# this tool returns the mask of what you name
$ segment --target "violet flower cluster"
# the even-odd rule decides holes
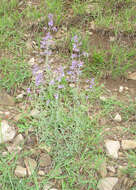
[[[33,77],[35,81],[35,86],[37,87],[42,84],[43,84],[44,80],[44,74],[43,76],[44,71],[40,69],[40,68],[37,64],[33,66],[32,71]],[[30,94],[31,92],[30,86],[28,89],[27,87],[27,94]]]
[[[52,86],[52,85],[57,87],[56,92],[56,94],[54,96],[56,100],[59,98],[59,91],[57,90],[63,89],[65,87],[62,83],[63,78],[65,77],[64,68],[61,66],[57,68],[54,72],[55,72],[55,76],[54,77],[49,83],[50,86]]]
[[[43,71],[42,69],[41,71],[38,65],[34,65],[32,71],[32,73],[35,79],[35,84],[37,88],[40,84],[42,84],[44,80]]]
[[[51,46],[54,42],[52,37],[51,32],[57,32],[57,28],[54,26],[52,25],[54,25],[53,18],[53,14],[49,14],[48,17],[49,21],[48,22],[48,28],[46,27],[44,27],[44,29],[46,33],[45,37],[42,38],[41,43],[41,48],[43,51],[41,53],[42,56],[50,56],[52,54],[51,47]]]
[[[93,78],[90,80],[86,80],[87,84],[88,84],[90,89],[92,89],[95,84],[95,79]]]
[[[81,53],[81,46],[82,44],[78,36],[76,35],[72,38],[71,42],[72,40],[72,53],[71,57],[72,61],[72,65],[70,66],[70,70],[66,73],[69,75],[68,80],[68,81],[72,82],[76,82],[75,83],[79,81],[79,76],[80,76],[82,72],[82,68],[84,64],[84,62],[80,60],[80,58],[83,54],[83,56],[87,56],[87,53],[83,52],[85,53]]]

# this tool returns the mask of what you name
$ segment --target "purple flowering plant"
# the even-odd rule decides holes
[[[72,63],[70,67],[70,70],[67,72],[68,76],[68,81],[71,82],[78,84],[79,83],[79,79],[82,73],[82,69],[84,64],[84,61],[81,60],[81,57],[84,56],[86,57],[88,54],[86,52],[82,52],[82,43],[81,38],[80,36],[76,34],[76,35],[73,36],[71,40],[72,47],[71,50],[71,63]]]

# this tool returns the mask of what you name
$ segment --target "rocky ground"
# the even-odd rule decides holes
[[[23,157],[18,156],[18,161],[17,159],[14,175],[20,178],[28,176],[31,176],[35,169],[37,172],[39,182],[45,174],[48,174],[52,167],[52,159],[48,153],[50,152],[50,147],[48,147],[44,144],[39,144],[37,136],[33,133],[33,129],[30,128],[28,131],[21,133],[18,128],[18,122],[21,116],[18,110],[20,109],[24,109],[24,113],[27,113],[27,118],[37,117],[38,113],[37,110],[31,110],[27,111],[28,105],[24,103],[24,98],[25,94],[19,94],[15,99],[9,95],[3,90],[0,97],[0,106],[1,128],[1,132],[0,143],[4,145],[4,147],[1,151],[1,155],[5,156],[12,153],[12,159],[6,164],[10,164],[14,160],[14,156],[23,152],[27,155]],[[111,118],[112,125],[106,125],[106,126],[103,132],[104,134],[104,140],[102,146],[107,158],[100,166],[98,173],[100,179],[98,185],[98,190],[129,190],[136,185],[135,177],[131,179],[129,177],[124,171],[128,166],[127,155],[127,151],[136,150],[136,143],[135,136],[133,136],[128,132],[124,132],[122,127],[124,123],[123,119],[120,113],[114,113],[110,116]],[[125,82],[121,81],[118,83],[114,80],[110,80],[99,81],[105,85],[105,95],[100,97],[100,101],[106,101],[111,95],[117,97],[117,99],[123,99],[123,101],[126,101],[129,94],[133,100],[135,99],[136,87],[135,76],[133,79],[134,73],[129,80]],[[128,126],[136,122],[136,115],[132,115],[128,120],[127,125]],[[59,187],[51,188],[55,185],[51,183],[45,186],[43,190],[48,190],[46,189],[54,190]],[[101,125],[105,124],[110,122],[105,118],[100,118]],[[59,170],[55,171],[60,173],[63,171]]]

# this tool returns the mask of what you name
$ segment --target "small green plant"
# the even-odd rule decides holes
[[[0,88],[4,88],[8,90],[6,91],[17,90],[15,89],[21,85],[19,84],[21,84],[31,76],[31,74],[28,68],[28,66],[26,62],[21,58],[22,59],[12,59],[12,60],[5,58],[1,59],[0,62],[1,77],[0,84]]]
[[[55,23],[58,24],[62,21],[63,16],[62,12],[63,8],[63,1],[61,0],[56,0],[52,1],[48,0],[46,2],[46,4],[47,16],[49,13],[54,14],[55,18]]]
[[[87,3],[86,2],[82,2],[79,0],[74,0],[73,5],[72,3],[72,8],[74,12],[74,15],[83,15],[86,11]]]

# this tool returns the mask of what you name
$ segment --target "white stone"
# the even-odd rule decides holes
[[[117,113],[114,119],[114,121],[121,122],[122,120],[122,119],[119,113]]]
[[[50,188],[54,185],[52,184],[45,184],[43,190],[50,190]]]
[[[102,96],[100,96],[100,100],[102,101],[106,101],[106,97]]]
[[[17,94],[16,99],[19,99],[17,100],[22,99],[23,99],[24,95],[24,93],[22,93],[18,95]]]
[[[99,190],[113,190],[113,187],[117,184],[118,180],[118,178],[116,177],[108,177],[101,179],[98,184],[98,186],[97,186]]]
[[[127,77],[127,79],[136,80],[136,72],[132,73],[129,73]]]
[[[107,149],[107,154],[113,158],[117,159],[118,157],[118,150],[120,149],[120,145],[119,141],[117,141],[107,140],[105,143],[106,151]]]
[[[8,154],[8,152],[4,151],[3,153],[2,151],[2,156],[7,156]]]
[[[122,86],[119,87],[119,92],[122,93],[124,89],[124,87]]]
[[[23,138],[22,134],[18,134],[15,138],[14,141],[14,145],[19,145],[24,142],[24,136]]]
[[[110,172],[115,173],[116,171],[114,167],[112,166],[108,166],[107,168]]]
[[[25,177],[27,175],[27,171],[25,167],[24,169],[22,166],[17,166],[15,170],[15,175],[18,177]]]
[[[104,177],[102,178],[106,177],[107,173],[106,162],[105,161],[100,165],[99,172],[101,176],[102,177]]]
[[[114,36],[110,36],[109,38],[110,42],[114,42],[115,41],[115,37]]]
[[[13,139],[15,136],[16,132],[14,127],[9,126],[7,121],[6,120],[2,120],[4,121],[1,121],[0,130],[0,143],[2,143],[13,140]]]
[[[35,59],[33,58],[35,57],[31,58],[28,62],[29,65],[32,66],[35,64]]]
[[[136,141],[134,140],[122,140],[122,148],[125,150],[131,149],[135,149],[136,147]]]
[[[44,176],[45,175],[44,171],[40,170],[38,172],[39,177],[40,176]]]
[[[11,115],[10,114],[10,113],[11,112],[7,111],[3,113],[7,116]]]
[[[72,88],[76,87],[75,86],[74,82],[73,84],[72,82],[69,86]]]
[[[8,152],[13,153],[13,151],[16,155],[18,153],[23,149],[19,146],[16,146],[13,145],[5,147],[7,148]]]
[[[126,86],[126,87],[123,88],[126,90],[130,89]]]

